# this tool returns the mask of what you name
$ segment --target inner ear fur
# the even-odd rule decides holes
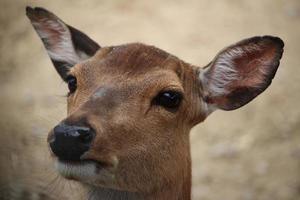
[[[236,109],[248,103],[267,88],[271,83],[279,65],[282,56],[284,44],[280,38],[271,36],[265,36],[261,37],[254,37],[243,40],[220,51],[210,64],[200,72],[200,79],[203,89],[203,96],[204,100],[209,106],[226,110],[231,110]]]

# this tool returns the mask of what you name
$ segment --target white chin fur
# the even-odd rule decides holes
[[[55,162],[55,167],[58,172],[63,176],[67,178],[72,178],[82,180],[88,180],[90,181],[95,178],[95,177],[97,173],[97,168],[96,164],[92,162],[74,163],[75,164],[58,161]]]

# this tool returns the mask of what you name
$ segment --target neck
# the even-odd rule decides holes
[[[91,187],[89,188],[88,197],[87,199],[92,200],[103,200],[101,199],[110,200],[164,200],[168,199],[177,200],[191,200],[191,169],[189,169],[188,173],[185,174],[189,175],[184,177],[186,178],[179,177],[176,181],[176,183],[171,183],[173,184],[162,188],[158,191],[151,192],[146,194],[134,192],[123,191],[111,189],[96,187]]]
[[[177,191],[174,189],[166,191],[157,192],[152,194],[143,194],[130,192],[114,190],[113,189],[97,188],[93,188],[88,194],[88,198],[86,199],[95,200],[100,200],[104,199],[109,200],[163,200],[167,199],[182,200],[189,200],[191,199],[190,194],[190,189],[187,191]]]
[[[114,200],[139,200],[141,199],[138,194],[130,192],[124,191],[115,190],[111,189],[103,188],[98,188],[92,187],[94,188],[89,188],[88,197],[87,199],[92,200]]]

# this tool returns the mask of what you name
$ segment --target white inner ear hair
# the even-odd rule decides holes
[[[210,96],[214,97],[215,96],[221,96],[226,94],[229,92],[227,88],[232,82],[237,80],[240,78],[239,75],[238,71],[236,68],[234,61],[237,57],[241,57],[245,53],[243,49],[239,47],[235,47],[228,50],[224,51],[215,58],[215,59],[210,66],[201,71],[199,76],[200,80],[202,83],[204,88],[206,89]]]
[[[73,44],[70,32],[68,28],[63,22],[58,19],[55,21],[51,19],[41,19],[41,20],[37,22],[33,22],[33,26],[35,27],[37,32],[42,39],[50,57],[53,60],[68,63],[71,67],[82,60],[76,52],[76,51]]]
[[[230,84],[234,81],[239,80],[239,74],[235,66],[234,60],[238,57],[242,56],[245,52],[244,53],[244,49],[237,47],[224,51],[217,55],[211,65],[204,69],[200,69],[199,76],[200,81],[203,87],[204,96],[216,97],[225,95],[229,93],[228,89],[227,89]],[[203,101],[202,109],[203,109],[207,116],[218,108],[216,106]]]

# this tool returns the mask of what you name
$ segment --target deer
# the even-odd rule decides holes
[[[242,40],[219,51],[209,64],[203,67],[190,64],[156,47],[140,43],[131,43],[120,45],[102,47],[84,33],[69,25],[48,10],[38,7],[26,7],[26,14],[42,42],[56,70],[62,79],[68,86],[69,91],[67,97],[67,116],[50,131],[47,137],[47,144],[50,150],[50,154],[58,174],[68,180],[75,180],[87,189],[87,199],[99,199],[114,200],[118,199],[137,200],[191,200],[191,166],[190,139],[189,135],[191,128],[205,120],[210,114],[218,109],[228,111],[237,109],[247,104],[266,89],[271,84],[279,65],[283,52],[284,42],[278,37],[268,35],[264,36],[257,36]]]

